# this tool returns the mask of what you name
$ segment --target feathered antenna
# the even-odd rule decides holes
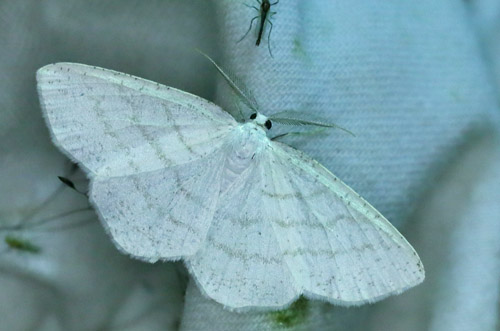
[[[278,140],[284,137],[295,136],[309,136],[318,134],[322,133],[329,128],[325,127],[320,127],[320,128],[313,130],[309,131],[289,132],[279,134],[271,138],[271,140]]]
[[[272,121],[286,125],[309,125],[322,127],[329,128],[336,128],[341,130],[355,137],[355,134],[349,130],[338,125],[321,120],[323,119],[316,120],[302,119],[300,115],[304,114],[294,111],[284,111],[282,112],[276,113],[268,117]]]
[[[305,114],[294,111],[284,111],[282,112],[276,113],[268,117],[272,121],[287,125],[306,125],[317,126],[327,128],[337,128],[355,137],[354,133],[338,125],[321,120],[322,119],[316,120],[305,119],[299,118]],[[245,85],[232,74],[224,72],[220,66],[211,58],[201,50],[197,49],[195,50],[209,60],[226,81],[235,93],[243,102],[246,105],[252,110],[257,113],[259,112],[259,107],[251,92],[245,88],[239,87]],[[242,113],[241,108],[239,108],[240,115]]]
[[[223,71],[215,62],[215,61],[206,54],[200,50],[196,49],[198,52],[209,60],[223,77],[235,93],[235,94],[239,96],[245,105],[255,112],[260,112],[258,111],[259,107],[255,99],[251,93],[245,88],[241,88],[240,86],[244,86],[244,84],[232,75]]]

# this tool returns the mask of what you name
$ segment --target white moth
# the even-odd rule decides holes
[[[58,63],[45,66],[37,71],[38,89],[43,110],[55,144],[87,172],[91,182],[90,199],[105,227],[121,251],[148,262],[183,259],[203,293],[231,309],[240,310],[255,307],[276,309],[285,307],[301,295],[346,306],[373,302],[408,289],[424,281],[424,271],[418,255],[401,234],[373,207],[325,168],[302,152],[268,138],[266,132],[270,125],[269,118],[257,112],[246,123],[240,123],[213,103],[191,94],[119,72],[73,63]]]

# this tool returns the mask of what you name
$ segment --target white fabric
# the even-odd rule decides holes
[[[238,1],[89,2],[51,0],[47,1],[5,2],[0,3],[0,181],[0,223],[16,223],[40,204],[59,186],[56,176],[64,174],[64,159],[51,144],[39,107],[34,80],[35,70],[49,63],[63,61],[87,63],[144,77],[217,101],[225,108],[235,108],[227,88],[204,58],[192,50],[196,46],[214,57],[224,67],[238,74],[255,96],[265,114],[291,108],[320,115],[356,133],[355,139],[335,129],[316,136],[294,137],[287,140],[317,159],[369,201],[402,231],[422,257],[428,279],[419,287],[375,305],[349,309],[309,302],[307,322],[296,322],[295,329],[303,329],[314,319],[315,329],[352,330],[388,329],[493,330],[498,326],[499,237],[497,209],[486,202],[500,191],[493,178],[498,179],[498,144],[474,143],[479,135],[491,140],[488,127],[498,125],[500,68],[498,6],[493,0],[460,1],[314,1],[282,0],[273,9],[271,44],[274,58],[270,58],[265,41],[256,48],[253,32],[238,44],[255,12]],[[181,321],[183,329],[261,329],[277,327],[266,315],[229,313],[188,287],[184,309],[178,273],[168,265],[146,265],[119,255],[98,224],[66,231],[24,232],[20,234],[43,249],[36,255],[6,249],[4,244],[0,260],[2,325],[14,330],[45,324],[45,329],[88,330],[123,324],[123,316],[139,321],[128,328],[138,330],[175,329]],[[85,206],[84,199],[67,189],[35,218]],[[143,287],[151,290],[151,297],[135,291],[149,275],[156,280]],[[463,164],[463,171],[453,171],[454,164]],[[441,200],[445,191],[451,192],[448,200]],[[478,166],[466,166],[472,157]]]

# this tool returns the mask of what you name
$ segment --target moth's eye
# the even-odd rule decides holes
[[[269,120],[268,119],[265,123],[265,126],[268,130],[271,129],[272,125],[272,122]]]
[[[255,114],[254,112],[251,116],[250,114],[250,119],[255,119],[257,116],[256,112]]]

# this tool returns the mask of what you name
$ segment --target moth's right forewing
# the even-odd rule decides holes
[[[57,63],[40,68],[37,73],[38,90],[45,117],[52,134],[54,142],[73,160],[79,163],[93,176],[123,176],[165,168],[194,161],[211,153],[221,146],[225,136],[238,124],[231,116],[213,103],[188,93],[140,78],[109,70],[80,64],[66,63]]]

